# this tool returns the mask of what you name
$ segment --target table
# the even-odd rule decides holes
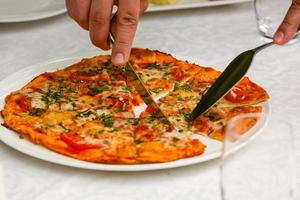
[[[218,165],[220,161],[216,160],[187,167],[158,171],[129,173],[92,171],[72,168],[57,165],[33,158],[16,151],[0,142],[0,162],[5,166],[7,198],[11,200],[20,200],[24,199],[37,200],[91,200],[98,199],[113,200],[122,199],[126,200],[141,199],[153,200],[160,199],[181,199],[192,200],[196,199],[215,200],[220,199],[218,186],[219,176]],[[258,45],[262,43],[257,31],[251,2],[237,5],[146,14],[142,17],[133,46],[155,49],[188,57],[194,57],[212,66],[223,69],[230,60],[240,52]],[[80,29],[66,14],[52,18],[34,22],[10,24],[0,24],[0,80],[7,76],[24,67],[53,58],[74,55],[98,50],[89,41],[87,32]],[[272,97],[271,102],[273,112],[282,115],[294,121],[296,130],[300,128],[300,119],[298,113],[300,113],[300,61],[299,54],[300,48],[299,44],[285,47],[273,47],[265,50],[258,55],[249,74],[252,79],[266,88]],[[300,169],[300,148],[296,151],[297,161],[297,168]],[[296,137],[297,146],[300,147],[300,136],[299,133]],[[300,188],[300,173],[298,173],[297,180],[298,188]]]

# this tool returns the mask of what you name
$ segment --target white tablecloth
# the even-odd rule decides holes
[[[187,167],[160,171],[128,173],[124,173],[93,171],[65,167],[39,160],[20,153],[0,142],[0,163],[5,167],[5,183],[8,200],[68,200],[86,200],[103,199],[107,200],[160,199],[196,199],[215,200],[219,199],[218,180],[219,182],[218,160],[211,161]],[[193,57],[203,61],[203,63],[223,69],[230,60],[240,52],[253,47],[262,43],[257,31],[251,2],[238,5],[146,14],[142,17],[133,46],[155,49],[187,57]],[[7,76],[24,67],[53,58],[80,54],[96,50],[90,43],[87,32],[82,30],[65,14],[54,18],[28,23],[0,24],[0,80]],[[262,85],[270,93],[273,112],[288,118],[296,123],[294,128],[299,130],[300,96],[300,43],[295,45],[284,47],[274,47],[266,49],[257,56],[249,73],[252,79]],[[298,168],[300,170],[300,147],[296,152]],[[300,131],[296,137],[297,146],[300,146]],[[297,184],[300,189],[300,177],[298,172]]]

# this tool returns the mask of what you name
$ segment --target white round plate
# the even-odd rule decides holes
[[[42,19],[58,15],[63,13],[66,12],[65,4],[65,0],[0,0],[0,23],[22,22]]]
[[[56,153],[41,146],[33,143],[26,139],[22,140],[20,139],[18,134],[0,125],[0,140],[15,149],[28,155],[50,162],[73,167],[88,169],[110,171],[142,171],[163,169],[172,168],[190,165],[214,159],[221,156],[221,151],[222,143],[220,142],[203,136],[195,135],[195,138],[198,138],[207,145],[207,147],[204,154],[190,158],[187,158],[175,161],[165,163],[143,164],[124,165],[120,164],[106,164],[87,162],[75,159]],[[76,57],[64,58],[52,60],[30,66],[19,71],[9,76],[0,82],[0,109],[2,109],[4,105],[4,99],[11,92],[19,89],[30,81],[35,77],[40,74],[47,71],[54,71],[60,68],[63,68],[79,61],[83,58],[95,55],[95,54],[91,55],[83,55]],[[261,120],[256,124],[256,128],[250,129],[249,134],[253,136],[246,142],[238,145],[231,149],[231,152],[236,151],[254,139],[258,135],[259,135],[266,124],[266,121]],[[264,112],[269,113],[269,103],[263,103]],[[0,116],[0,123],[3,123],[3,120]],[[198,63],[194,60],[188,60],[190,61]],[[250,131],[255,130],[255,133]],[[106,52],[102,54],[108,54]]]
[[[150,4],[149,9],[148,7],[147,12],[167,11],[174,10],[187,9],[196,8],[207,7],[218,6],[234,4],[248,2],[253,1],[251,0],[182,0],[180,3],[172,5],[160,5]]]

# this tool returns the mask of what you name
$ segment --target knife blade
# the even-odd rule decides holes
[[[216,103],[234,87],[244,76],[247,72],[251,65],[253,59],[256,53],[265,48],[274,44],[275,43],[271,42],[262,45],[258,47],[244,52],[240,54],[228,65],[224,71],[216,80],[203,96],[190,115],[188,120],[193,121],[199,116],[205,112]]]
[[[144,83],[137,73],[134,68],[129,61],[128,61],[125,66],[125,73],[128,75],[129,81],[126,83],[134,87],[144,101],[147,106],[150,106],[156,110],[156,112],[154,114],[155,117],[160,119],[163,123],[168,124],[171,129],[174,130],[178,130],[174,126],[164,114],[157,103],[155,101],[151,95],[150,91],[147,88],[144,84]],[[111,32],[109,35],[109,39],[111,44],[114,44],[114,37]]]

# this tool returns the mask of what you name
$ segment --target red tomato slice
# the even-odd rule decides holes
[[[170,69],[170,74],[175,77],[176,80],[179,81],[183,80],[184,78],[184,73],[180,67],[178,66],[174,66],[174,67]]]
[[[94,149],[101,148],[101,146],[99,145],[85,143],[81,143],[79,142],[84,140],[81,137],[64,133],[60,135],[61,140],[63,141],[71,147],[76,150],[81,151],[90,149]]]
[[[146,125],[143,124],[139,125],[138,125],[135,130],[135,132],[142,131],[146,131],[150,128]]]
[[[146,108],[146,110],[145,111],[150,114],[154,114],[158,111],[157,110],[154,106],[150,105]]]
[[[138,94],[136,94],[132,100],[132,104],[135,106],[141,105],[144,101],[143,101],[142,97]]]
[[[198,131],[205,134],[209,134],[213,129],[211,122],[206,118],[202,116],[197,117],[194,121],[193,124],[193,125]]]
[[[248,77],[245,77],[227,94],[223,97],[228,101],[229,101],[233,103],[242,103],[251,101],[254,99],[259,98],[261,91],[261,89],[254,83],[250,81]]]
[[[70,80],[76,82],[83,82],[87,83],[93,81],[109,81],[110,79],[110,78],[107,74],[103,73],[91,74],[81,71],[75,71],[77,72],[73,72],[70,76]]]
[[[21,111],[22,112],[31,111],[32,109],[31,102],[29,100],[22,96],[23,97],[21,97],[15,102],[18,104]]]
[[[242,89],[238,87],[234,87],[231,91],[228,91],[230,92],[223,97],[228,101],[229,101],[233,103],[239,103],[244,102],[244,101],[249,99],[249,97],[247,93],[247,91],[243,91]]]

